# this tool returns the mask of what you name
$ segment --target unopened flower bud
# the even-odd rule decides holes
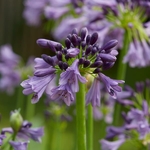
[[[87,27],[86,29],[85,27],[81,29],[81,39],[83,42],[88,32]]]
[[[86,43],[89,44],[91,39],[91,36],[89,35],[87,35],[86,39]]]
[[[23,119],[19,111],[20,110],[16,110],[12,112],[11,111],[10,122],[11,126],[15,133],[16,132],[17,133],[20,129],[22,125],[23,121]]]
[[[91,37],[90,42],[91,45],[95,44],[96,40],[97,42],[98,37],[98,33],[96,32],[94,33],[93,33]]]
[[[118,42],[117,40],[112,40],[110,41],[103,46],[102,46],[101,50],[105,50],[107,52],[108,50],[108,52],[119,43]]]

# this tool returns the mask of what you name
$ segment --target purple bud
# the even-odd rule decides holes
[[[67,37],[70,41],[72,36],[71,33],[70,35],[69,33]]]
[[[57,53],[57,59],[61,61],[62,61],[62,54],[59,50]]]
[[[72,31],[72,35],[73,34],[77,35],[78,33],[76,28],[75,27]]]
[[[85,60],[83,65],[84,67],[85,68],[89,66],[90,65],[90,61],[89,60]]]
[[[68,67],[68,65],[65,61],[63,64],[63,68],[65,71]]]
[[[110,41],[103,46],[102,45],[101,50],[110,51],[111,48],[115,47],[118,43],[118,41],[116,40],[112,40]]]
[[[53,51],[57,50],[55,49],[58,44],[61,45],[60,43],[49,40],[43,39],[38,39],[36,42],[37,44],[43,48],[49,48]]]
[[[100,56],[103,61],[108,61],[115,62],[116,61],[116,57],[109,54],[101,53],[99,54],[99,58]]]
[[[82,41],[81,44],[82,49],[84,49],[86,45],[86,42],[84,41]]]
[[[91,68],[97,68],[95,67],[99,68],[101,65],[102,67],[103,62],[101,61],[97,61],[90,65]]]
[[[70,48],[71,44],[70,40],[67,38],[65,40],[65,44],[68,49]]]
[[[61,44],[57,44],[56,46],[56,50],[59,51],[63,50],[62,49],[62,45]]]
[[[97,68],[92,72],[97,74],[101,72],[99,68]]]
[[[85,53],[85,55],[87,55],[91,52],[92,48],[92,47],[93,46],[89,45],[86,50]]]
[[[111,68],[115,63],[116,62],[106,62],[107,63],[104,63],[102,68],[104,69],[102,70],[106,70]]]
[[[70,57],[75,57],[79,54],[80,50],[77,48],[71,48],[67,50],[67,55]]]
[[[89,44],[91,39],[91,36],[89,35],[87,35],[86,39],[86,43]]]
[[[86,27],[85,27],[81,29],[81,39],[83,42],[85,38],[88,33],[88,31]]]
[[[95,44],[96,40],[97,42],[98,37],[98,33],[96,32],[94,32],[91,37],[90,42],[91,45]]]
[[[52,58],[49,56],[45,54],[42,54],[41,56],[45,62],[46,62],[52,66],[54,66],[54,62],[53,58]]]
[[[65,47],[62,51],[62,53],[66,55],[67,53],[67,49]]]
[[[63,70],[63,62],[59,61],[58,65],[61,70]]]
[[[96,47],[95,46],[92,50],[92,55],[93,55],[98,51]]]
[[[78,43],[77,41],[77,37],[74,33],[71,38],[71,40],[72,44],[76,47]]]
[[[84,58],[80,58],[79,61],[79,65],[84,64]]]

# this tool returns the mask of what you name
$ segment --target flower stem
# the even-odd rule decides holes
[[[93,108],[90,103],[88,106],[88,113],[87,117],[88,115],[87,122],[87,150],[93,150]]]
[[[77,130],[77,150],[86,150],[86,132],[85,117],[85,85],[81,83],[79,83],[79,92],[77,92],[76,97],[76,108],[77,116],[76,114]]]
[[[26,109],[26,118],[27,120],[31,120],[33,117],[35,113],[35,104],[31,104],[31,96],[29,95],[27,96]]]
[[[130,41],[130,37],[129,32],[125,30],[123,43],[123,47],[121,51],[120,49],[120,54],[118,60],[118,68],[117,75],[117,79],[121,80],[125,80],[127,67],[127,63],[123,63],[123,59],[126,54],[129,47]],[[121,111],[121,105],[117,103],[115,105],[114,112],[113,121],[113,125],[118,125],[120,121],[119,120],[120,115]]]

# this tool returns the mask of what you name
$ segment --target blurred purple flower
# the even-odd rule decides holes
[[[19,142],[9,141],[10,145],[15,149],[13,150],[27,150],[27,148],[28,142]]]
[[[47,6],[44,11],[45,17],[48,19],[58,19],[59,18],[63,15],[69,11],[70,10],[66,7],[55,7]]]
[[[120,139],[116,141],[110,142],[106,140],[104,140],[104,139],[100,141],[102,150],[117,150],[125,141],[125,139]]]
[[[32,124],[27,121],[24,121],[21,128],[20,129],[17,134],[17,137],[22,139],[27,140],[31,139],[38,142],[41,142],[41,138],[44,134],[44,130],[43,127],[37,128],[31,128]],[[3,136],[6,132],[7,133],[13,134],[14,132],[12,128],[3,128],[1,132]]]

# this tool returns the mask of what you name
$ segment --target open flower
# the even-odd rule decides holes
[[[72,88],[70,89],[74,92],[78,92],[79,89],[78,80],[80,80],[80,82],[85,83],[87,82],[86,78],[82,76],[81,75],[79,71],[78,64],[79,66],[79,61],[77,58],[70,67],[68,67],[66,71],[61,73],[59,83],[61,85],[67,84]]]
[[[104,84],[105,85],[108,92],[115,100],[117,97],[117,92],[121,92],[122,90],[122,89],[119,85],[118,87],[119,82],[121,84],[125,82],[122,80],[115,80],[108,77],[101,73],[99,73],[99,78]]]

